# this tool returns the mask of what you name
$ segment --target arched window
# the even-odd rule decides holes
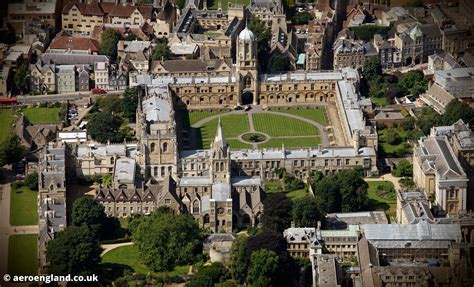
[[[114,157],[111,157],[110,162],[110,164],[114,164]]]
[[[224,164],[222,161],[220,164],[220,171],[224,171]]]
[[[193,213],[199,213],[200,211],[200,204],[198,200],[195,200],[193,203]]]
[[[57,188],[61,188],[61,183],[57,183]]]
[[[215,166],[216,171],[219,171],[219,163],[216,163],[216,168]]]
[[[163,143],[163,152],[167,152],[168,148],[168,144],[166,143],[167,142]]]
[[[150,147],[150,151],[153,152],[155,151],[155,143],[151,143]]]
[[[155,166],[154,169],[154,176],[157,176],[158,174],[158,167]]]
[[[162,166],[161,169],[161,176],[164,176],[165,174],[165,167]]]
[[[210,218],[208,214],[205,214],[203,218],[203,224],[209,224],[210,220]]]

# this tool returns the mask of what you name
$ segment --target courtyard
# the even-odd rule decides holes
[[[268,110],[264,110],[258,106],[246,111],[190,111],[184,114],[184,118],[183,127],[189,127],[188,140],[190,144],[187,148],[208,149],[215,136],[217,126],[219,119],[223,128],[225,136],[231,149],[268,148],[280,148],[284,146],[288,148],[305,148],[310,147],[315,148],[320,144],[328,146],[328,135],[325,129],[328,123],[324,107],[308,107],[274,108]]]

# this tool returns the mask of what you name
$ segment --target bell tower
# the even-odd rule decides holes
[[[258,92],[257,88],[258,76],[257,68],[258,64],[257,55],[257,45],[255,36],[251,30],[246,26],[240,33],[237,40],[237,53],[236,57],[237,61],[236,65],[238,73],[240,97],[240,104],[244,105],[251,104],[258,105]]]

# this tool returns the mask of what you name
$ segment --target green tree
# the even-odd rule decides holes
[[[392,172],[393,175],[397,177],[411,177],[413,174],[413,165],[407,160],[401,160],[397,166]]]
[[[155,60],[167,60],[171,59],[173,55],[170,49],[167,44],[167,41],[164,42],[160,43],[159,43],[153,48],[152,55],[152,59]]]
[[[113,182],[113,179],[111,174],[107,174],[103,176],[102,175],[101,182],[102,186],[107,187],[111,187]]]
[[[256,38],[257,44],[257,56],[260,67],[259,67],[261,71],[266,71],[268,67],[270,50],[270,41],[272,36],[269,28],[265,27],[257,17],[252,17],[248,23],[248,27],[254,34]]]
[[[30,73],[28,64],[25,63],[20,66],[16,71],[14,75],[14,83],[17,89],[22,93],[28,93],[29,89],[30,79]]]
[[[91,197],[85,196],[74,201],[72,211],[72,224],[75,226],[87,226],[90,230],[94,232],[99,239],[105,237],[108,225],[107,217],[104,211],[104,207]]]
[[[456,99],[452,99],[446,107],[442,122],[445,125],[451,125],[460,119],[462,119],[466,123],[470,124],[471,129],[474,128],[474,109],[467,104]]]
[[[176,4],[179,9],[183,9],[185,5],[186,1],[184,0],[177,0],[176,3]]]
[[[110,113],[116,114],[122,112],[123,102],[119,95],[106,95],[108,96],[98,97],[96,101],[96,104],[98,108],[101,112]]]
[[[169,210],[159,210],[150,216],[143,219],[133,235],[134,242],[138,247],[140,255],[146,265],[152,270],[156,272],[165,271],[171,271],[177,265],[191,264],[195,261],[197,257],[202,251],[202,245],[203,235],[200,230],[197,222],[190,216],[186,214],[174,214]]]
[[[103,143],[107,143],[107,141],[116,142],[122,142],[124,138],[123,134],[119,132],[120,127],[122,123],[122,119],[118,117],[109,113],[102,112],[94,114],[88,124],[88,132],[91,137],[99,142]]]
[[[246,246],[248,238],[247,236],[238,236],[234,242],[233,241],[232,247],[230,253],[230,269],[232,276],[235,280],[241,284],[245,282],[247,276],[248,264],[249,264],[247,254],[247,246]]]
[[[433,126],[437,126],[443,123],[443,119],[444,118],[431,108],[425,108],[418,117],[416,121],[416,125],[425,135],[429,134],[430,130]]]
[[[317,222],[322,220],[323,216],[320,211],[314,197],[307,195],[307,196],[294,200],[292,209],[293,221],[297,227],[316,227]]]
[[[251,262],[249,270],[248,279],[249,283],[255,287],[261,287],[274,286],[275,284],[276,273],[278,269],[279,261],[278,255],[274,251],[263,249],[253,252],[251,256]]]
[[[25,149],[22,145],[17,135],[13,133],[9,133],[5,139],[0,143],[0,167],[6,164],[11,164],[15,163],[19,161],[24,157]]]
[[[428,82],[424,79],[423,72],[419,70],[412,70],[402,75],[399,82],[398,81],[398,86],[404,95],[412,94],[411,95],[417,96],[422,93],[425,92],[428,86]]]
[[[402,125],[403,129],[409,131],[413,130],[415,127],[415,125],[416,121],[414,117],[408,116],[403,120]]]
[[[123,39],[126,41],[140,40],[138,36],[136,34],[132,33],[128,33],[128,35]]]
[[[307,24],[314,18],[312,14],[311,13],[307,11],[302,11],[304,12],[296,13],[294,16],[292,20],[294,24],[298,25]]]
[[[48,242],[46,251],[48,260],[51,262],[48,270],[51,274],[62,275],[72,274],[77,275],[93,274],[100,262],[100,255],[102,250],[94,233],[86,226],[69,226],[63,231],[58,233],[56,237]]]
[[[366,42],[371,41],[374,37],[375,34],[379,34],[384,38],[388,36],[388,32],[390,29],[390,27],[385,27],[373,25],[361,25],[363,26],[352,27],[349,29],[355,33],[357,38]]]
[[[371,81],[379,79],[382,75],[382,67],[378,58],[379,57],[372,57],[368,58],[364,65],[364,66],[362,74],[367,80]]]
[[[279,56],[276,56],[272,59],[270,69],[270,73],[280,73],[288,71],[291,68],[290,63],[290,57],[281,55],[283,56],[277,55]]]
[[[121,109],[124,117],[126,118],[131,122],[135,122],[136,120],[136,115],[138,104],[138,90],[135,88],[128,88],[124,91]]]
[[[25,184],[27,185],[29,189],[36,191],[38,191],[38,173],[36,172],[34,172],[26,176],[25,180]]]
[[[103,33],[102,34],[101,39],[100,54],[106,55],[111,59],[109,60],[115,61],[117,58],[117,45],[120,39],[120,33],[119,33],[112,29],[105,29]]]
[[[355,212],[364,210],[368,204],[368,185],[361,176],[358,171],[354,170],[343,170],[336,175],[337,180],[339,183],[340,191],[342,200],[341,211],[344,212]]]
[[[262,216],[262,223],[263,227],[281,233],[286,228],[290,227],[291,219],[291,211],[292,205],[290,200],[285,194],[281,193],[270,193],[264,201],[264,212]]]
[[[384,137],[384,141],[389,144],[394,145],[398,144],[401,140],[401,138],[396,129],[392,128],[390,128],[386,130]]]
[[[204,266],[199,269],[196,275],[194,275],[190,281],[184,286],[188,287],[214,287],[216,283],[224,282],[227,278],[227,273],[225,267],[220,263],[213,263],[209,266]]]
[[[341,210],[341,193],[340,193],[338,180],[333,176],[326,176],[316,183],[315,187],[316,191],[316,195],[319,199],[320,204],[320,208],[323,213],[327,213],[340,212]]]

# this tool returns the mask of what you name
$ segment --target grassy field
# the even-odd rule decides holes
[[[11,275],[36,275],[38,270],[37,249],[37,234],[22,234],[20,235],[12,235],[9,237],[8,258],[8,273]]]
[[[106,253],[102,258],[102,263],[111,263],[125,265],[130,267],[135,273],[146,274],[152,271],[140,261],[140,257],[137,246],[133,245],[128,245],[126,246],[118,247]],[[189,270],[189,266],[177,266],[173,271],[169,272],[163,272],[159,273],[151,272],[159,276],[160,275],[178,276],[185,275]]]
[[[317,147],[319,143],[320,145],[320,141],[319,137],[303,137],[299,138],[274,138],[264,143],[258,145],[259,148],[281,148],[283,143],[285,146],[285,148],[289,148],[312,147]]]
[[[327,121],[325,117],[324,110],[325,109],[321,107],[317,107],[315,108],[307,108],[309,109],[303,108],[292,108],[288,109],[282,108],[272,108],[271,111],[273,111],[285,113],[300,116],[314,121],[320,123],[324,125],[327,125]]]
[[[28,187],[23,187],[16,189],[12,188],[11,192],[10,219],[10,224],[15,226],[26,225],[34,225],[38,224],[37,203],[37,197],[38,193],[29,189]]]
[[[266,193],[277,193],[282,192],[281,181],[276,179],[269,179],[271,180],[266,180],[264,184],[265,188]],[[294,200],[296,199],[301,198],[309,194],[305,189],[298,189],[300,190],[296,190],[289,192],[284,192],[289,199]]]
[[[377,106],[384,106],[388,105],[388,102],[386,98],[384,97],[371,97],[372,102]]]
[[[390,144],[386,142],[385,141],[385,135],[388,130],[387,128],[385,129],[378,130],[379,140],[379,144],[384,153],[388,156],[399,157],[405,155],[412,154],[412,147],[408,145],[406,140],[407,138],[407,131],[402,129],[396,129],[397,134],[398,134],[401,139],[397,144]]]
[[[223,128],[224,132],[224,136],[227,138],[233,138],[237,137],[241,134],[249,131],[248,117],[245,113],[240,115],[229,115],[221,117],[221,124]],[[208,122],[197,130],[198,146],[205,148],[209,148],[210,143],[214,139],[218,123],[218,119],[215,119]]]
[[[201,120],[210,116],[216,115],[222,113],[221,111],[186,111],[188,112],[184,112],[184,126],[187,127],[191,126]]]
[[[0,142],[13,130],[12,125],[13,124],[15,119],[14,116],[15,112],[11,109],[0,109]]]
[[[228,3],[237,3],[241,4],[248,5],[250,4],[250,0],[207,0],[208,9],[211,10],[217,10],[218,8],[218,1],[222,2],[221,3],[221,7],[223,11],[227,11],[228,9]]]
[[[369,186],[368,190],[369,204],[370,210],[385,211],[389,218],[393,217],[394,219],[396,216],[396,196],[394,192],[393,193],[394,187],[391,181],[371,181],[367,182]],[[378,186],[382,187],[380,191],[378,191]],[[393,192],[387,192],[391,190]]]
[[[231,149],[251,149],[252,147],[252,145],[244,143],[236,139],[227,139],[228,144],[229,144]]]
[[[46,108],[38,107],[36,108],[27,108],[22,110],[23,113],[28,120],[33,124],[54,124],[59,122],[59,114],[60,108]]]
[[[253,114],[253,119],[255,128],[257,131],[265,133],[271,136],[295,136],[316,135],[319,133],[316,127],[310,124],[303,121],[287,117],[277,115],[261,113],[256,113],[258,114]]]

